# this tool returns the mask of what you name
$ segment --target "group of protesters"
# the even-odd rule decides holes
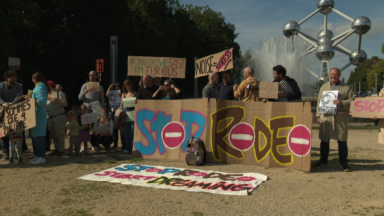
[[[36,100],[36,114],[37,124],[29,133],[32,138],[32,142],[34,158],[30,160],[31,164],[41,164],[46,163],[46,150],[50,148],[50,142],[52,138],[55,148],[51,155],[63,156],[65,151],[65,136],[69,135],[69,144],[68,153],[69,157],[76,157],[83,153],[89,155],[88,142],[92,143],[92,151],[101,152],[100,143],[108,153],[112,148],[118,148],[118,133],[120,129],[122,148],[126,154],[132,154],[134,130],[134,121],[125,121],[127,112],[134,112],[134,107],[123,107],[124,99],[131,98],[136,104],[138,100],[156,99],[165,100],[183,99],[181,92],[172,80],[168,79],[161,83],[161,78],[148,75],[143,76],[139,84],[139,90],[135,92],[133,83],[127,78],[122,84],[118,83],[110,85],[105,95],[104,88],[100,85],[100,91],[89,91],[86,84],[82,85],[78,98],[83,104],[76,110],[65,110],[68,106],[66,94],[62,92],[62,86],[52,81],[46,81],[41,73],[36,73],[31,77],[35,86],[31,97]],[[219,84],[219,77],[217,73],[211,73],[208,77],[208,83],[202,91],[203,98],[227,100],[274,102],[302,102],[300,88],[295,80],[287,76],[285,67],[278,65],[272,68],[274,82],[279,83],[278,99],[259,98],[260,80],[255,77],[253,67],[247,67],[243,69],[244,80],[238,85],[231,81],[231,75],[228,71],[222,72],[222,83]],[[339,161],[344,171],[349,172],[350,168],[347,163],[348,151],[347,143],[348,133],[348,118],[350,103],[355,97],[350,87],[340,81],[341,72],[337,67],[330,70],[330,82],[323,84],[318,95],[318,105],[323,91],[338,90],[338,99],[332,102],[337,105],[337,114],[328,114],[316,112],[317,121],[320,125],[319,137],[321,141],[320,148],[320,161],[314,164],[314,168],[326,167],[328,160],[330,139],[337,140],[339,148]],[[30,99],[27,95],[23,95],[22,85],[16,82],[17,72],[10,70],[5,72],[5,81],[0,83],[0,103],[5,111],[9,105]],[[25,132],[18,132],[2,138],[1,143],[3,154],[3,159],[13,163],[15,158],[18,157],[18,163],[23,163],[22,152],[29,152],[25,142]],[[103,111],[103,115],[94,125],[82,125],[80,116],[93,112],[90,103],[99,101]],[[120,89],[121,103],[120,107],[109,110],[105,103],[105,96],[108,97],[108,92]],[[89,72],[89,82],[97,82],[97,74],[94,70]],[[102,131],[96,130],[109,122],[109,127],[104,127]],[[384,95],[381,91],[380,96]]]

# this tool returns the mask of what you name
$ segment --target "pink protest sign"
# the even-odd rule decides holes
[[[311,147],[311,133],[309,129],[304,125],[296,125],[290,132],[288,136],[288,146],[292,153],[296,155],[296,156],[303,157],[307,155],[310,151]]]
[[[351,102],[351,106],[350,109],[352,117],[365,118],[380,117],[384,117],[384,98],[382,97],[366,97],[364,98],[355,98],[355,100]]]

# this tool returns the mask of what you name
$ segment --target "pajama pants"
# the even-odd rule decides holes
[[[18,158],[21,158],[22,156],[22,152],[23,136],[22,132],[17,132],[15,133],[10,135],[9,141],[10,151],[10,157],[14,157],[16,152]]]

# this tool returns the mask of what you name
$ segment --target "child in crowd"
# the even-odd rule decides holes
[[[81,130],[87,127],[89,125],[81,126],[80,126],[78,122],[76,120],[76,113],[73,111],[69,111],[66,116],[67,117],[67,121],[66,125],[67,129],[67,135],[69,135],[70,146],[69,147],[68,151],[69,157],[73,157],[73,147],[75,147],[75,156],[80,156],[79,151],[80,153],[79,134],[79,130]]]
[[[86,154],[90,154],[89,150],[88,149],[88,142],[91,142],[90,131],[89,127],[86,125],[87,127],[79,131],[79,143],[82,144],[81,148],[80,153],[83,152]],[[81,125],[81,115],[83,115],[87,114],[87,109],[86,105],[82,104],[78,110],[79,114],[77,118],[78,124]]]

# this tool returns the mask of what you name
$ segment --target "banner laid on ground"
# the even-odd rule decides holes
[[[232,55],[233,48],[226,50],[219,53],[213,54],[197,60],[195,61],[196,69],[195,74],[195,78],[208,75],[213,72],[222,72],[233,68],[233,53]]]
[[[128,76],[140,76],[149,75],[157,77],[183,78],[185,78],[186,62],[185,58],[161,57],[152,57],[132,56],[128,56]]]
[[[79,179],[97,181],[105,181],[113,183],[117,183],[141,186],[174,190],[183,190],[191,192],[202,192],[232,195],[247,195],[255,189],[260,184],[267,180],[267,176],[256,173],[229,173],[192,169],[177,168],[173,167],[153,166],[130,164],[122,164],[122,165],[95,173],[79,177]]]
[[[193,135],[204,141],[206,150],[208,163],[228,163],[258,165],[272,167],[284,167],[307,171],[310,170],[312,119],[311,107],[309,102],[288,103],[284,102],[271,102],[267,103],[218,100],[196,99],[188,99],[184,100],[139,100],[135,108],[136,114],[134,144],[134,155],[149,158],[185,161],[187,150],[187,142]]]
[[[355,99],[351,104],[350,110],[352,117],[363,118],[370,118],[375,117],[384,118],[384,98],[378,97],[367,97],[363,98],[355,98]]]
[[[10,106],[6,112],[5,110],[4,119],[0,123],[0,137],[3,137],[13,133],[25,130],[32,128],[36,126],[36,118],[35,101],[33,98]]]

